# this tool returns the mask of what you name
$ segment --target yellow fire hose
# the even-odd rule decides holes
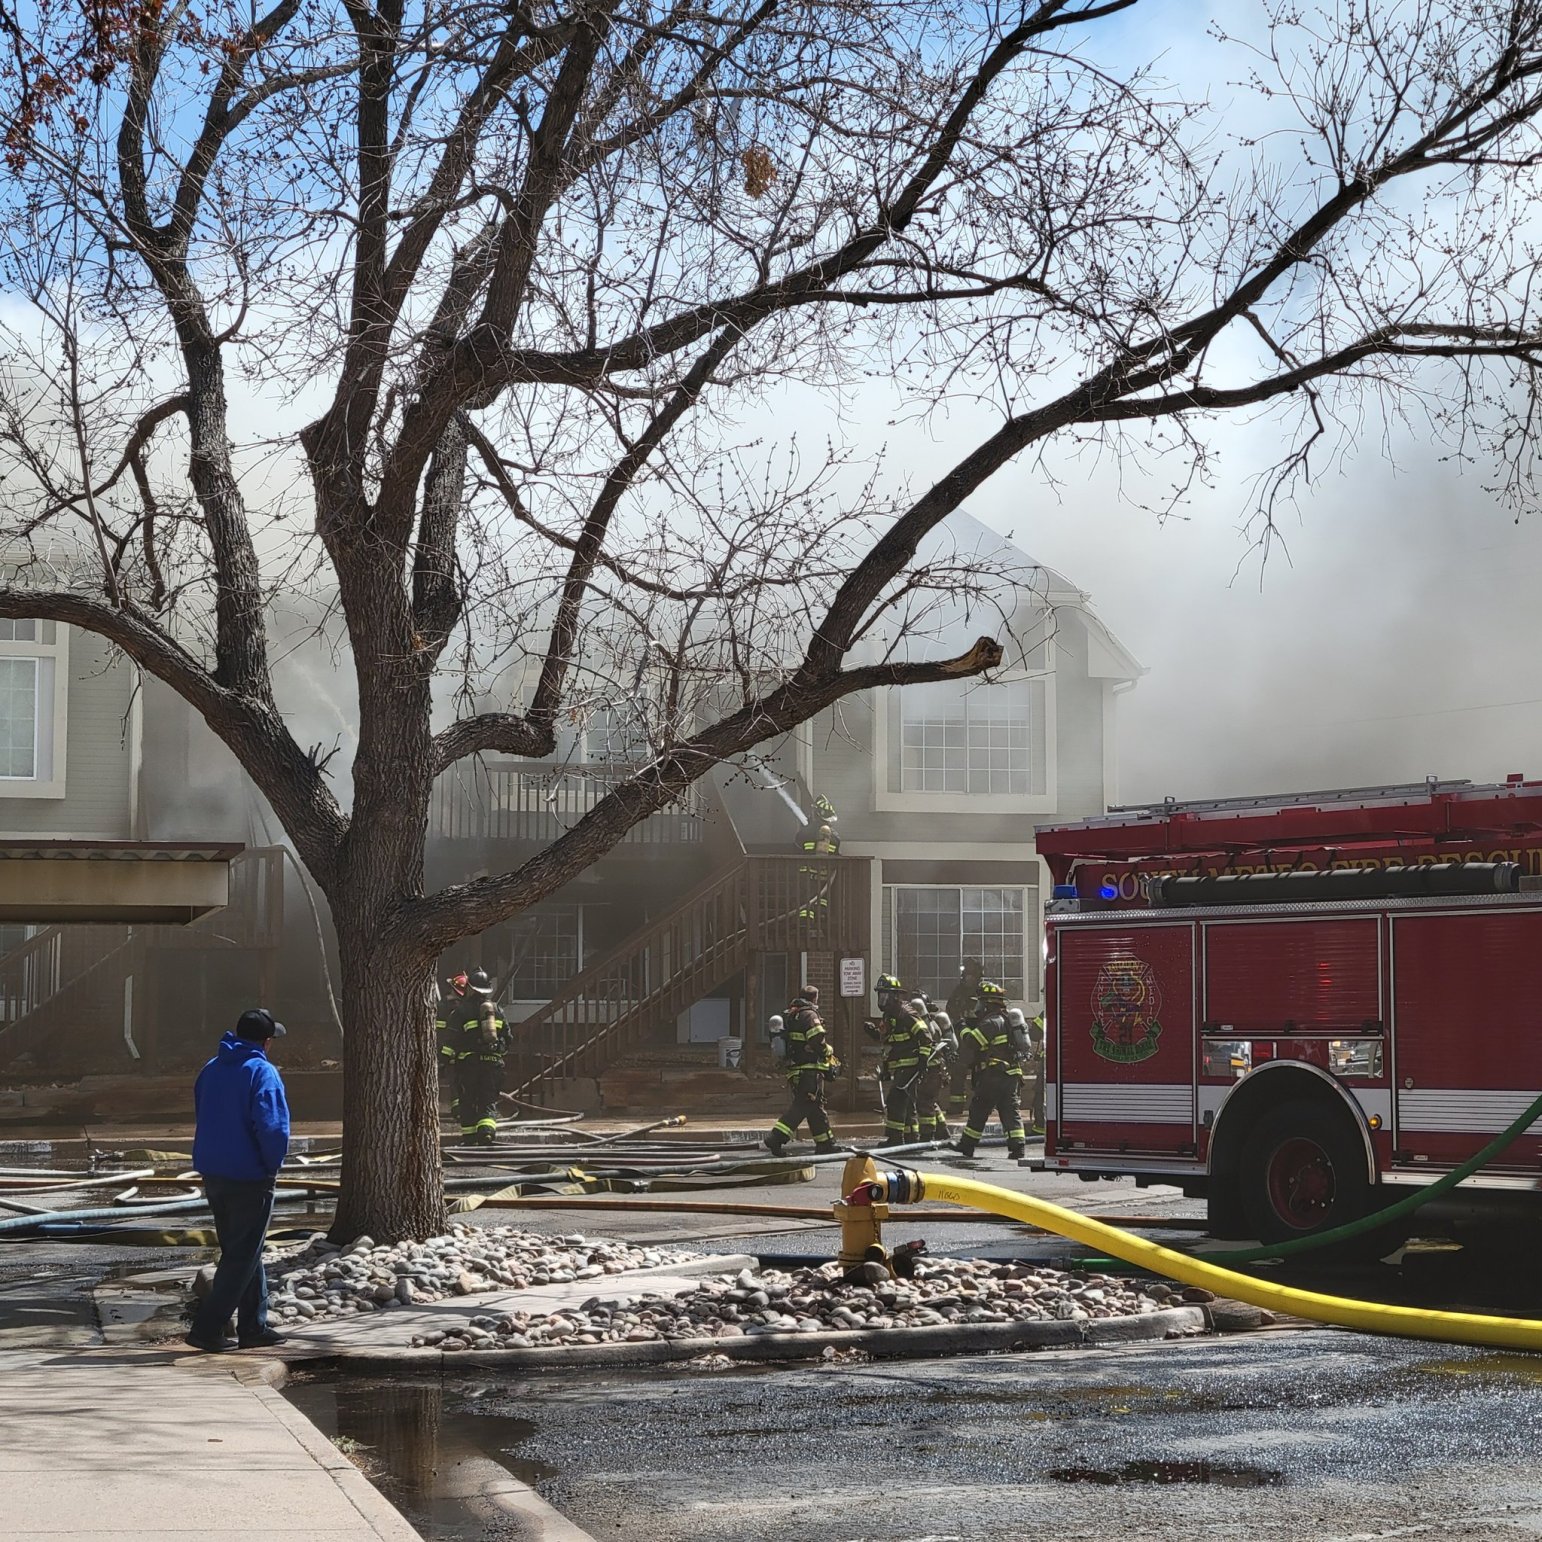
[[[1278,1312],[1359,1331],[1468,1345],[1542,1351],[1542,1321],[1433,1310],[1359,1301],[1271,1283],[1210,1264],[1037,1198],[984,1183],[943,1174],[902,1169],[879,1171],[876,1180],[866,1186],[865,1203],[881,1205],[929,1200],[952,1203],[1020,1220],[1080,1242],[1174,1280]],[[847,1204],[864,1203],[859,1191],[848,1196]]]

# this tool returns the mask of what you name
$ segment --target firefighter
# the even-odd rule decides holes
[[[1026,1047],[1026,1035],[1018,1035],[1007,1022],[1005,993],[998,983],[981,979],[976,988],[976,1006],[960,1037],[963,1063],[974,1073],[974,1087],[966,1126],[957,1148],[962,1155],[972,1158],[992,1111],[999,1116],[1008,1144],[1008,1156],[1016,1160],[1025,1156],[1025,1137],[1019,1104],[1022,1073],[1021,1057]]]
[[[1029,1103],[1026,1124],[1032,1133],[1042,1135],[1045,1127],[1045,1093],[1046,1069],[1045,1046],[1046,1029],[1044,1015],[1040,1012],[1027,1022],[1026,1029],[1028,1044],[1025,1071],[1032,1076],[1033,1088]]]
[[[984,965],[981,959],[969,956],[962,961],[959,981],[947,999],[946,1011],[956,1031],[966,1023],[972,1009],[977,986],[984,973]],[[970,1094],[970,1082],[965,1070],[961,1055],[955,1061],[948,1101],[950,1108],[961,1113],[967,1108]]]
[[[811,985],[802,987],[772,1031],[781,1038],[786,1072],[792,1091],[791,1105],[762,1142],[773,1155],[781,1156],[802,1122],[807,1121],[817,1155],[837,1151],[825,1107],[825,1081],[837,1075],[841,1067],[830,1046],[818,1008],[818,988]]]
[[[496,1138],[496,1107],[503,1077],[504,1062],[509,1048],[509,1030],[501,1008],[493,999],[493,985],[483,970],[474,968],[465,979],[465,1003],[460,1010],[454,1036],[461,1136],[471,1143],[490,1145]]]
[[[881,1084],[886,1085],[884,1147],[913,1142],[919,1137],[916,1107],[924,1054],[930,1047],[930,1034],[924,1020],[909,1009],[909,994],[897,977],[887,974],[881,975],[874,986],[881,1018],[864,1023],[864,1030],[883,1045],[879,1074]]]
[[[833,827],[838,820],[833,805],[827,797],[821,795],[814,800],[814,814],[800,834],[797,844],[800,852],[814,857],[833,857],[839,855],[841,842]],[[812,865],[799,865],[800,881],[804,884],[806,897],[799,912],[799,919],[807,924],[823,918],[829,909],[828,892],[832,876],[829,870]]]
[[[951,1138],[941,1100],[950,1084],[958,1047],[948,1013],[933,1007],[925,997],[911,1003],[911,1011],[923,1013],[929,1036],[917,1090],[916,1112],[918,1139],[946,1142]]]
[[[461,1088],[458,1067],[458,1055],[460,1031],[467,1008],[466,994],[469,978],[464,968],[448,978],[437,1002],[435,1024],[441,1080],[451,1093],[450,1112],[452,1119],[458,1118]]]

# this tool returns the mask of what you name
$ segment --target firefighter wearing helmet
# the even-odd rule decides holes
[[[837,817],[833,804],[823,794],[814,800],[814,813],[798,836],[797,846],[800,852],[811,857],[833,857],[839,855],[841,842],[834,829]],[[827,916],[829,907],[829,892],[833,878],[833,870],[809,864],[799,866],[799,878],[807,893],[799,912],[799,919],[806,926],[819,922]]]
[[[1006,996],[1000,984],[983,978],[975,988],[975,1007],[960,1037],[963,1064],[974,1073],[974,1091],[970,1102],[966,1126],[957,1148],[963,1156],[972,1158],[992,1112],[998,1116],[1007,1139],[1009,1157],[1020,1160],[1025,1154],[1026,1139],[1020,1109],[1022,1069],[1021,1059],[1027,1039],[1008,1022]]]
[[[921,1080],[932,1042],[929,1025],[910,1008],[910,994],[896,976],[884,973],[874,984],[880,1016],[864,1023],[864,1031],[883,1047],[878,1079],[886,1089],[884,1146],[901,1145],[919,1138],[917,1106]]]
[[[818,1009],[819,992],[815,986],[802,986],[781,1018],[780,1034],[787,1077],[792,1091],[792,1101],[787,1111],[762,1142],[773,1155],[780,1156],[805,1120],[815,1140],[815,1154],[829,1154],[837,1150],[825,1106],[825,1081],[839,1074],[840,1064],[830,1045]]]
[[[494,987],[484,970],[477,968],[454,975],[449,982],[452,995],[449,1013],[442,1017],[441,1058],[449,1048],[455,1069],[456,1109],[461,1134],[469,1143],[491,1145],[496,1136],[496,1106],[503,1078],[504,1063],[509,1047],[509,1030],[501,1008],[493,999]]]
[[[929,1030],[929,1041],[925,1049],[917,1099],[918,1139],[940,1142],[949,1142],[950,1134],[942,1101],[950,1084],[958,1050],[957,1039],[948,1014],[923,995],[911,1003],[911,1011],[921,1017]]]
[[[447,978],[438,996],[435,1027],[441,1085],[450,1092],[450,1113],[452,1119],[458,1119],[460,1098],[459,1076],[457,1072],[460,1031],[466,1006],[466,994],[469,978],[467,971],[462,969]]]

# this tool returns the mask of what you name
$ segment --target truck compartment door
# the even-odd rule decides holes
[[[1338,916],[1323,918],[1292,917],[1266,920],[1210,922],[1204,926],[1205,974],[1201,1005],[1204,1024],[1237,1039],[1284,1039],[1330,1035],[1346,1037],[1383,1031],[1379,918]]]
[[[1394,1166],[1452,1166],[1471,1155],[1522,1114],[1542,1090],[1542,912],[1505,909],[1464,914],[1403,915],[1392,920],[1393,1002]],[[1537,1124],[1494,1161],[1492,1171],[1519,1170],[1535,1175],[1542,1152]]]
[[[1065,926],[1057,935],[1057,1151],[1070,1156],[1081,1151],[1179,1157],[1193,1161],[1195,1150],[1195,931],[1191,923],[1116,928]]]

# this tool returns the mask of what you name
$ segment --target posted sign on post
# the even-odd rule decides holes
[[[866,995],[865,976],[865,959],[861,956],[841,958],[839,962],[839,993],[842,998],[860,998]]]

